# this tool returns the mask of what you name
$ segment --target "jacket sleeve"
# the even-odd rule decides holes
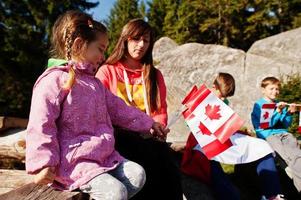
[[[154,122],[154,120],[143,112],[136,108],[132,106],[128,106],[123,100],[113,94],[108,90],[105,88],[106,102],[106,103],[109,115],[112,122],[112,124],[116,125],[123,128],[131,130],[136,132],[149,133],[152,126]]]
[[[272,116],[270,123],[270,127],[273,127],[280,121],[282,117],[282,113],[277,112],[276,109],[275,109]]]
[[[165,83],[164,78],[162,74],[159,70],[157,70],[158,88],[159,86],[160,100],[161,106],[160,110],[154,111],[153,111],[151,115],[154,120],[155,121],[160,123],[164,125],[167,125],[168,116],[167,113],[167,104],[166,100],[167,92]]]
[[[59,78],[62,74],[62,72],[58,71],[49,74],[38,80],[35,85],[33,91],[29,121],[27,129],[26,142],[26,169],[28,173],[32,174],[36,174],[42,169],[46,167],[54,167],[58,165],[60,161],[60,151],[59,144],[57,138],[57,131],[56,120],[60,114],[60,103],[64,97],[60,91],[60,83]]]
[[[287,108],[285,108],[282,112],[282,114],[280,120],[282,123],[285,129],[286,127],[286,129],[291,125],[292,121],[292,115],[289,113]]]
[[[288,112],[287,108],[284,108],[281,113],[280,113],[275,110],[272,117],[270,125],[270,127],[274,127],[278,122],[280,122],[284,128],[288,128],[292,122],[292,117]]]

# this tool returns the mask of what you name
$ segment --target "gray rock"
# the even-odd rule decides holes
[[[193,85],[199,86],[203,83],[210,87],[215,76],[219,72],[226,72],[232,74],[236,81],[236,92],[234,96],[229,99],[231,103],[230,105],[245,121],[245,126],[252,129],[250,114],[252,110],[253,104],[261,95],[260,90],[260,81],[267,76],[275,76],[279,78],[283,76],[301,72],[301,28],[286,32],[255,42],[248,52],[219,45],[207,45],[196,43],[189,43],[178,46],[174,41],[166,37],[159,39],[155,44],[153,54],[156,65],[163,73],[167,87],[168,113],[170,117],[174,111],[181,106],[181,101]],[[182,118],[176,124],[171,127],[171,132],[168,137],[168,141],[175,142],[173,141],[181,142],[186,141],[189,131]]]

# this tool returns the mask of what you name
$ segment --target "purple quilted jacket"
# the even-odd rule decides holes
[[[31,174],[36,174],[43,168],[52,166],[56,168],[56,177],[53,186],[67,190],[74,190],[101,173],[114,169],[124,159],[114,148],[114,138],[112,124],[131,130],[144,133],[148,133],[153,123],[152,119],[144,113],[133,107],[129,107],[120,99],[107,90],[94,75],[95,69],[92,65],[84,64],[78,64],[74,67],[76,72],[76,80],[70,91],[63,90],[62,85],[68,78],[68,73],[69,66],[52,67],[44,72],[39,78],[35,84],[33,91],[29,121],[27,129],[26,144],[26,171]]]

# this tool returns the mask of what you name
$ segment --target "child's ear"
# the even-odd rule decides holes
[[[77,52],[81,49],[84,43],[85,42],[81,39],[83,38],[77,37],[74,41],[73,45],[72,46],[74,51]]]

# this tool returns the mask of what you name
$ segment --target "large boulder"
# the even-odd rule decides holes
[[[218,72],[226,72],[232,74],[236,81],[236,92],[234,96],[230,98],[231,106],[245,121],[245,126],[252,129],[250,114],[252,110],[253,104],[260,96],[260,81],[267,76],[275,76],[279,78],[296,73],[301,73],[301,54],[299,53],[301,49],[301,28],[299,28],[283,33],[255,42],[248,52],[219,45],[207,45],[196,43],[189,43],[181,45],[177,45],[174,41],[166,37],[161,38],[155,43],[153,52],[154,62],[164,75],[167,87],[168,97],[167,95],[169,117],[174,111],[181,106],[182,99],[194,84],[198,86],[203,83],[210,87],[214,78]],[[170,141],[186,141],[189,131],[181,117],[178,123],[172,126],[168,139]]]

